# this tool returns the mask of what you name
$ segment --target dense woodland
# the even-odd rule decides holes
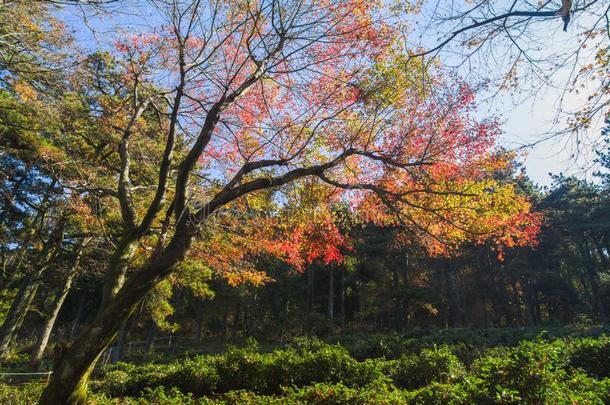
[[[506,249],[501,259],[491,246],[463,246],[458,254],[447,257],[433,257],[414,241],[404,242],[397,228],[370,224],[346,226],[341,232],[351,241],[340,264],[313,261],[300,272],[275,257],[264,255],[252,257],[256,270],[265,274],[265,283],[247,282],[235,285],[206,268],[197,268],[197,279],[186,268],[184,278],[160,286],[146,298],[124,328],[125,339],[140,341],[173,335],[196,338],[216,336],[224,340],[250,336],[269,341],[282,340],[303,334],[325,336],[340,333],[391,331],[401,333],[417,330],[472,327],[479,328],[580,323],[591,324],[606,322],[610,305],[608,249],[610,200],[606,182],[593,184],[582,180],[558,176],[550,189],[538,190],[523,176],[515,176],[514,181],[535,200],[534,211],[544,213],[544,219],[537,246]],[[16,296],[29,288],[41,285],[28,304],[29,311],[16,327],[6,346],[8,351],[33,344],[32,332],[51,327],[55,343],[71,341],[80,328],[94,317],[100,304],[105,255],[102,249],[63,241],[53,262],[36,279],[25,278],[40,261],[23,265],[19,272],[11,271],[21,252],[9,248],[16,240],[5,238],[3,261],[4,308],[7,313]],[[15,175],[7,185],[17,192],[9,207],[5,199],[2,212],[11,229],[24,229],[40,215],[53,215],[52,196],[42,211],[26,209],[29,200],[48,196],[49,182],[32,178],[8,159],[4,163]],[[42,240],[40,247],[52,242]]]
[[[104,33],[103,18],[125,20],[133,11],[128,2],[29,1],[0,1],[0,356],[3,371],[54,371],[47,384],[17,390],[0,384],[0,399],[45,404],[86,403],[89,378],[93,378],[94,403],[146,393],[139,403],[194,403],[195,398],[224,394],[224,403],[376,403],[556,403],[605,403],[609,376],[602,363],[610,344],[601,334],[610,319],[610,148],[608,7],[598,1],[516,6],[484,3],[429,16],[427,2],[307,1],[153,1],[135,5],[150,13],[148,25],[125,26],[123,31]],[[476,100],[494,94],[528,95],[525,83],[552,88],[556,77],[565,78],[564,94],[588,93],[581,105],[540,141],[573,143],[577,154],[588,147],[587,176],[554,174],[551,186],[533,184],[523,166],[525,148],[501,148],[502,122],[495,116],[481,116]],[[412,17],[425,20],[442,34],[437,46],[412,46]],[[570,27],[580,42],[555,50],[529,47],[539,35],[559,36]],[[534,388],[504,377],[527,367],[547,373]],[[501,58],[497,68],[464,77],[462,64]],[[554,329],[559,341],[518,342],[546,328]],[[70,28],[69,18],[81,18],[97,42],[83,42],[84,33]],[[209,353],[232,342],[247,347],[190,358],[188,352]],[[482,329],[493,336],[483,343],[475,337]],[[514,362],[500,365],[503,349]],[[542,72],[572,69],[569,76]],[[500,328],[517,336],[506,342]],[[137,365],[152,359],[168,365]],[[267,354],[255,341],[276,349]],[[453,52],[445,64],[442,51]]]

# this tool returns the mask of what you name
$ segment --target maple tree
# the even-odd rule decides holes
[[[32,133],[33,143],[16,136],[29,159],[36,160],[66,188],[102,205],[95,220],[102,226],[112,224],[113,253],[106,269],[102,305],[98,316],[62,356],[40,403],[84,403],[87,381],[100,354],[108,346],[140,302],[164,280],[177,273],[189,252],[237,283],[265,278],[247,268],[246,255],[259,249],[224,232],[213,232],[210,219],[227,210],[240,210],[245,197],[268,199],[268,191],[313,177],[333,191],[335,200],[346,201],[369,221],[398,221],[427,241],[431,251],[442,254],[469,238],[508,245],[530,243],[536,234],[537,218],[529,214],[529,203],[510,186],[493,179],[494,173],[510,165],[510,160],[493,149],[499,133],[497,122],[473,118],[474,91],[467,83],[410,58],[397,40],[397,27],[384,17],[384,5],[359,0],[278,2],[272,1],[199,2],[161,1],[156,3],[164,23],[152,30],[128,35],[116,43],[111,54],[99,52],[73,71],[78,74],[64,81],[66,93],[57,104],[40,92],[14,88],[22,99],[34,99],[58,116],[56,130],[43,142]],[[346,242],[327,211],[315,221],[298,214],[285,242],[266,246],[298,268],[315,260],[338,262]],[[241,272],[233,272],[235,266],[246,266]]]

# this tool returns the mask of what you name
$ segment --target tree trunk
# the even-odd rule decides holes
[[[346,315],[345,312],[345,265],[341,266],[340,279],[340,302],[341,322],[341,328],[345,328]]]
[[[4,357],[7,353],[14,338],[18,332],[25,317],[32,303],[37,291],[39,283],[38,281],[34,281],[31,277],[27,277],[24,281],[8,312],[0,330],[0,357]]]
[[[154,346],[154,342],[157,335],[158,329],[157,325],[153,319],[150,320],[150,325],[147,333],[145,346],[144,351],[146,353],[150,353],[152,350]]]
[[[311,333],[311,313],[313,309],[314,293],[315,275],[313,267],[309,266],[307,270],[307,298],[305,319],[305,323],[306,333],[309,334]]]
[[[18,332],[33,301],[42,277],[49,265],[55,258],[59,252],[63,241],[66,218],[62,216],[55,225],[51,234],[45,243],[43,249],[44,255],[38,263],[38,268],[33,274],[26,276],[20,290],[12,304],[0,330],[0,357],[5,356],[9,348],[11,341]]]
[[[241,304],[241,300],[239,297],[235,305],[234,312],[232,327],[231,339],[235,339],[236,338],[239,330],[240,324]]]
[[[204,316],[203,318],[204,308],[204,303],[203,299],[199,298],[196,301],[197,315],[196,313],[197,325],[197,339],[201,340],[203,338],[205,329]]]
[[[152,288],[175,270],[176,266],[183,260],[192,243],[192,237],[188,235],[177,233],[172,240],[162,255],[151,261],[142,269],[129,278],[123,287],[108,304],[90,325],[83,331],[74,343],[57,362],[50,382],[45,389],[39,401],[40,405],[73,404],[86,404],[87,386],[88,380],[102,352],[108,347],[119,331],[122,325],[135,311],[138,304]]]
[[[459,323],[458,321],[459,301],[455,287],[453,269],[451,266],[447,266],[445,275],[446,277],[446,283],[448,303],[448,323],[449,327],[458,327]]]
[[[133,318],[133,315],[125,321],[121,327],[117,338],[115,343],[112,347],[112,350],[110,354],[110,363],[115,363],[121,360],[123,355],[124,345],[130,330]]]
[[[328,308],[329,324],[332,332],[334,329],[334,273],[330,267],[329,270],[329,281],[328,288],[329,286],[328,295]]]
[[[75,249],[75,252],[72,264],[66,276],[50,311],[47,319],[39,335],[31,355],[30,364],[30,369],[37,372],[52,331],[59,313],[70,290],[73,280],[76,276],[83,249],[89,241],[84,239]]]
[[[596,252],[600,260],[601,266],[602,264],[603,269],[609,269],[610,267],[610,263],[608,258],[605,252],[604,251],[602,244],[598,239],[592,238],[593,242],[595,246]]]
[[[594,259],[592,257],[586,239],[582,243],[578,244],[578,247],[582,256],[585,261],[586,274],[589,282],[592,299],[592,304],[594,313],[597,319],[605,323],[606,317],[606,313],[599,291],[599,275],[596,268]]]
[[[399,287],[398,274],[396,266],[392,266],[391,276],[392,294],[392,299],[393,303],[392,308],[392,314],[394,330],[398,333],[400,332],[401,319],[400,321],[401,311],[400,300],[401,298],[398,294]]]
[[[82,291],[77,310],[70,332],[68,339],[70,342],[74,339],[78,325],[81,319],[83,314],[87,296],[85,292],[83,291]]]
[[[2,260],[1,258],[2,263],[0,267],[1,268],[0,279],[0,290],[5,290],[6,288],[7,273],[7,263],[6,246],[2,245],[2,256],[1,254]]]
[[[229,306],[225,304],[225,310],[223,316],[222,328],[221,335],[221,340],[223,340],[223,341],[227,338],[229,326]]]
[[[515,323],[518,327],[524,324],[523,319],[521,301],[517,281],[513,279],[511,283],[511,287],[513,296],[514,305],[516,317],[515,319]]]

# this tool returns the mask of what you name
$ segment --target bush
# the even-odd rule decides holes
[[[0,383],[0,404],[11,404],[28,405],[37,403],[44,388],[44,385],[39,383],[31,383],[14,386]]]
[[[329,344],[316,337],[310,337],[300,336],[302,337],[297,337],[292,341],[288,347],[295,350],[299,354],[315,352],[320,350],[329,346]]]
[[[354,387],[366,385],[378,380],[383,379],[383,370],[379,365],[379,361],[373,361],[359,362],[350,356],[348,352],[340,346],[336,345],[327,345],[315,351],[300,353],[292,364],[292,370],[288,371],[291,376],[290,382],[294,385],[299,386],[303,386],[315,383],[341,383],[349,387]]]
[[[461,385],[445,384],[446,383],[433,382],[432,384],[412,392],[409,397],[408,403],[416,405],[448,405],[471,404],[472,402],[468,394]]]
[[[176,387],[183,392],[189,392],[199,396],[215,393],[219,379],[215,368],[211,364],[211,356],[200,356],[194,359],[187,359],[179,363],[157,365],[151,364],[137,366],[132,364],[119,362],[106,368],[100,383],[94,384],[94,390],[112,397],[131,396],[137,396],[147,388],[154,387],[162,387],[169,388]]]
[[[258,353],[251,348],[244,348],[244,349],[232,347],[224,354],[216,358],[214,362],[219,377],[218,392],[225,392],[233,390],[246,390],[258,393],[268,393],[274,391],[274,385],[278,384],[274,371],[273,355]]]
[[[175,363],[162,365],[151,364],[139,366],[124,363],[120,363],[107,367],[99,383],[95,385],[96,391],[113,397],[139,395],[145,388],[161,386],[166,388],[177,387],[183,392],[189,392],[199,396],[238,390],[245,390],[261,394],[279,394],[285,386],[304,386],[316,383],[342,383],[349,387],[357,387],[384,380],[384,362],[379,360],[359,362],[354,359],[340,346],[311,341],[302,342],[293,347],[268,353],[258,353],[253,346],[242,348],[231,347],[224,354],[216,356],[200,356]]]
[[[183,392],[190,392],[197,396],[209,395],[216,392],[220,380],[213,356],[198,356],[191,359],[185,359],[158,381],[159,385],[167,387],[177,387]]]
[[[455,355],[445,346],[442,347],[422,350],[419,355],[404,355],[391,364],[389,374],[395,385],[402,388],[411,389],[416,389],[430,384],[433,382],[446,383],[455,381],[461,377],[464,373],[464,367]]]
[[[286,391],[285,403],[298,404],[311,404],[338,405],[343,404],[347,405],[389,404],[404,404],[407,400],[405,393],[383,384],[374,385],[362,388],[347,387],[342,384],[319,383],[299,389],[293,388]]]
[[[358,360],[362,360],[374,358],[378,358],[395,359],[399,357],[403,354],[411,351],[411,346],[412,340],[403,339],[395,335],[379,335],[357,336],[351,336],[341,337],[339,343],[349,351],[350,355]]]
[[[598,378],[605,378],[610,377],[610,337],[603,336],[597,339],[585,338],[573,341],[570,351],[569,362],[570,366],[583,369],[589,374]]]
[[[152,364],[138,365],[119,363],[106,367],[100,381],[93,385],[98,394],[92,397],[92,404],[242,404],[360,404],[387,404],[398,403],[454,405],[463,404],[610,404],[610,378],[601,379],[608,373],[606,362],[609,338],[603,337],[552,341],[523,342],[515,347],[494,347],[475,360],[468,371],[447,345],[424,348],[416,355],[411,352],[412,345],[401,349],[395,346],[385,354],[405,351],[398,359],[371,358],[359,362],[342,346],[325,343],[317,339],[298,339],[286,348],[262,354],[253,343],[244,348],[231,347],[221,355],[203,355],[168,364]],[[26,397],[14,389],[0,388],[0,403],[27,403],[19,400]],[[381,347],[365,343],[369,354]]]
[[[164,386],[167,381],[172,379],[167,376],[171,376],[179,366],[175,364],[149,364],[137,366],[132,364],[120,362],[106,368],[102,378],[102,382],[95,385],[97,391],[108,395],[112,397],[127,396],[138,396],[146,387]]]
[[[574,373],[566,383],[563,390],[564,400],[566,404],[610,404],[610,379],[599,380],[592,378],[584,373]]]
[[[474,377],[471,381],[471,389],[480,403],[496,403],[500,400],[504,403],[548,403],[557,391],[557,387],[567,377],[564,370],[566,353],[565,343],[559,341],[549,343],[522,342],[518,347],[507,349],[500,348],[493,350],[490,354],[475,361],[473,369]]]

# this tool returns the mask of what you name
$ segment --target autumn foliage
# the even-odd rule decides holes
[[[501,248],[535,243],[540,217],[530,212],[530,203],[510,181],[512,157],[495,148],[501,131],[496,120],[475,115],[475,87],[438,66],[411,57],[401,40],[401,27],[385,17],[385,4],[361,0],[279,2],[275,1],[159,2],[155,10],[159,23],[123,33],[72,67],[52,90],[34,88],[16,79],[8,84],[13,97],[8,102],[25,122],[38,114],[36,107],[44,107],[50,123],[40,130],[13,129],[8,147],[56,181],[70,198],[79,221],[100,227],[104,248],[109,250],[99,315],[62,360],[47,391],[48,402],[62,402],[76,390],[83,389],[93,364],[140,302],[153,293],[166,297],[168,280],[179,283],[182,270],[193,283],[202,281],[191,276],[194,268],[215,272],[233,286],[248,282],[258,285],[271,279],[256,265],[261,256],[270,255],[301,271],[316,261],[324,265],[339,264],[351,247],[349,228],[335,213],[347,210],[351,227],[368,223],[396,227],[412,235],[434,255],[453,254],[464,242],[491,243]]]

